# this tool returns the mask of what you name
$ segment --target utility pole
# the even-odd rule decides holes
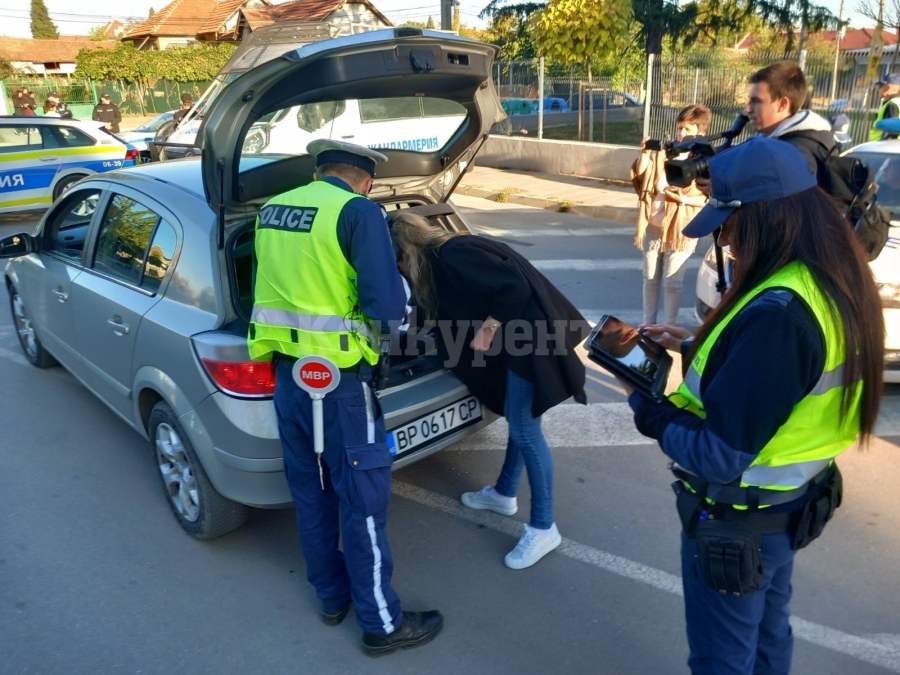
[[[453,6],[454,0],[441,0],[441,29],[448,31],[452,30],[453,16]]]
[[[832,82],[830,101],[836,100],[840,46],[841,41],[845,33],[845,27],[843,21],[844,0],[840,1],[839,11],[838,30],[836,36],[836,43]]]

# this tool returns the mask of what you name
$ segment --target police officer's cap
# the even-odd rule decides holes
[[[374,177],[376,164],[389,161],[387,157],[381,153],[363,146],[346,142],[327,139],[318,139],[309,143],[307,147],[307,153],[316,157],[318,166],[333,163],[346,164],[360,168]]]

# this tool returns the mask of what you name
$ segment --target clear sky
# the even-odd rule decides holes
[[[111,18],[126,20],[141,20],[147,17],[151,7],[158,10],[168,4],[165,0],[44,0],[52,18],[61,34],[87,34],[92,27],[106,23]],[[410,20],[424,21],[431,15],[439,27],[440,20],[440,0],[373,0],[374,4],[397,25]],[[30,0],[0,0],[0,35],[19,37],[30,37]],[[476,17],[489,0],[461,0],[462,21],[466,25],[483,27],[485,23]],[[845,0],[845,13],[850,20],[852,28],[872,25],[869,21],[852,11],[859,0]],[[819,0],[836,14],[841,0]]]

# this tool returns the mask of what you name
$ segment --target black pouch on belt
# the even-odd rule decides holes
[[[696,558],[707,584],[719,593],[740,597],[759,590],[763,581],[763,570],[760,551],[761,537],[746,524],[738,521],[723,521],[716,518],[697,522],[694,535],[696,550]]]
[[[823,485],[814,497],[810,498],[800,512],[796,522],[792,544],[792,550],[799,550],[808,545],[822,534],[825,526],[841,503],[842,499],[842,477],[839,469],[835,463],[832,474],[826,478]]]

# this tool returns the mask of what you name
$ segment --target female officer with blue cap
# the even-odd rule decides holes
[[[710,159],[711,199],[683,233],[696,238],[714,233],[720,246],[729,245],[735,258],[732,285],[693,338],[683,329],[664,325],[645,326],[645,334],[672,349],[683,349],[684,383],[668,400],[657,402],[628,390],[637,430],[659,442],[678,480],[673,485],[682,526],[682,571],[691,671],[696,674],[787,674],[790,670],[793,643],[788,611],[794,553],[817,538],[841,501],[841,482],[834,458],[860,439],[865,442],[873,432],[882,388],[884,325],[879,297],[863,252],[851,228],[820,188],[805,158],[788,143],[759,136]]]

